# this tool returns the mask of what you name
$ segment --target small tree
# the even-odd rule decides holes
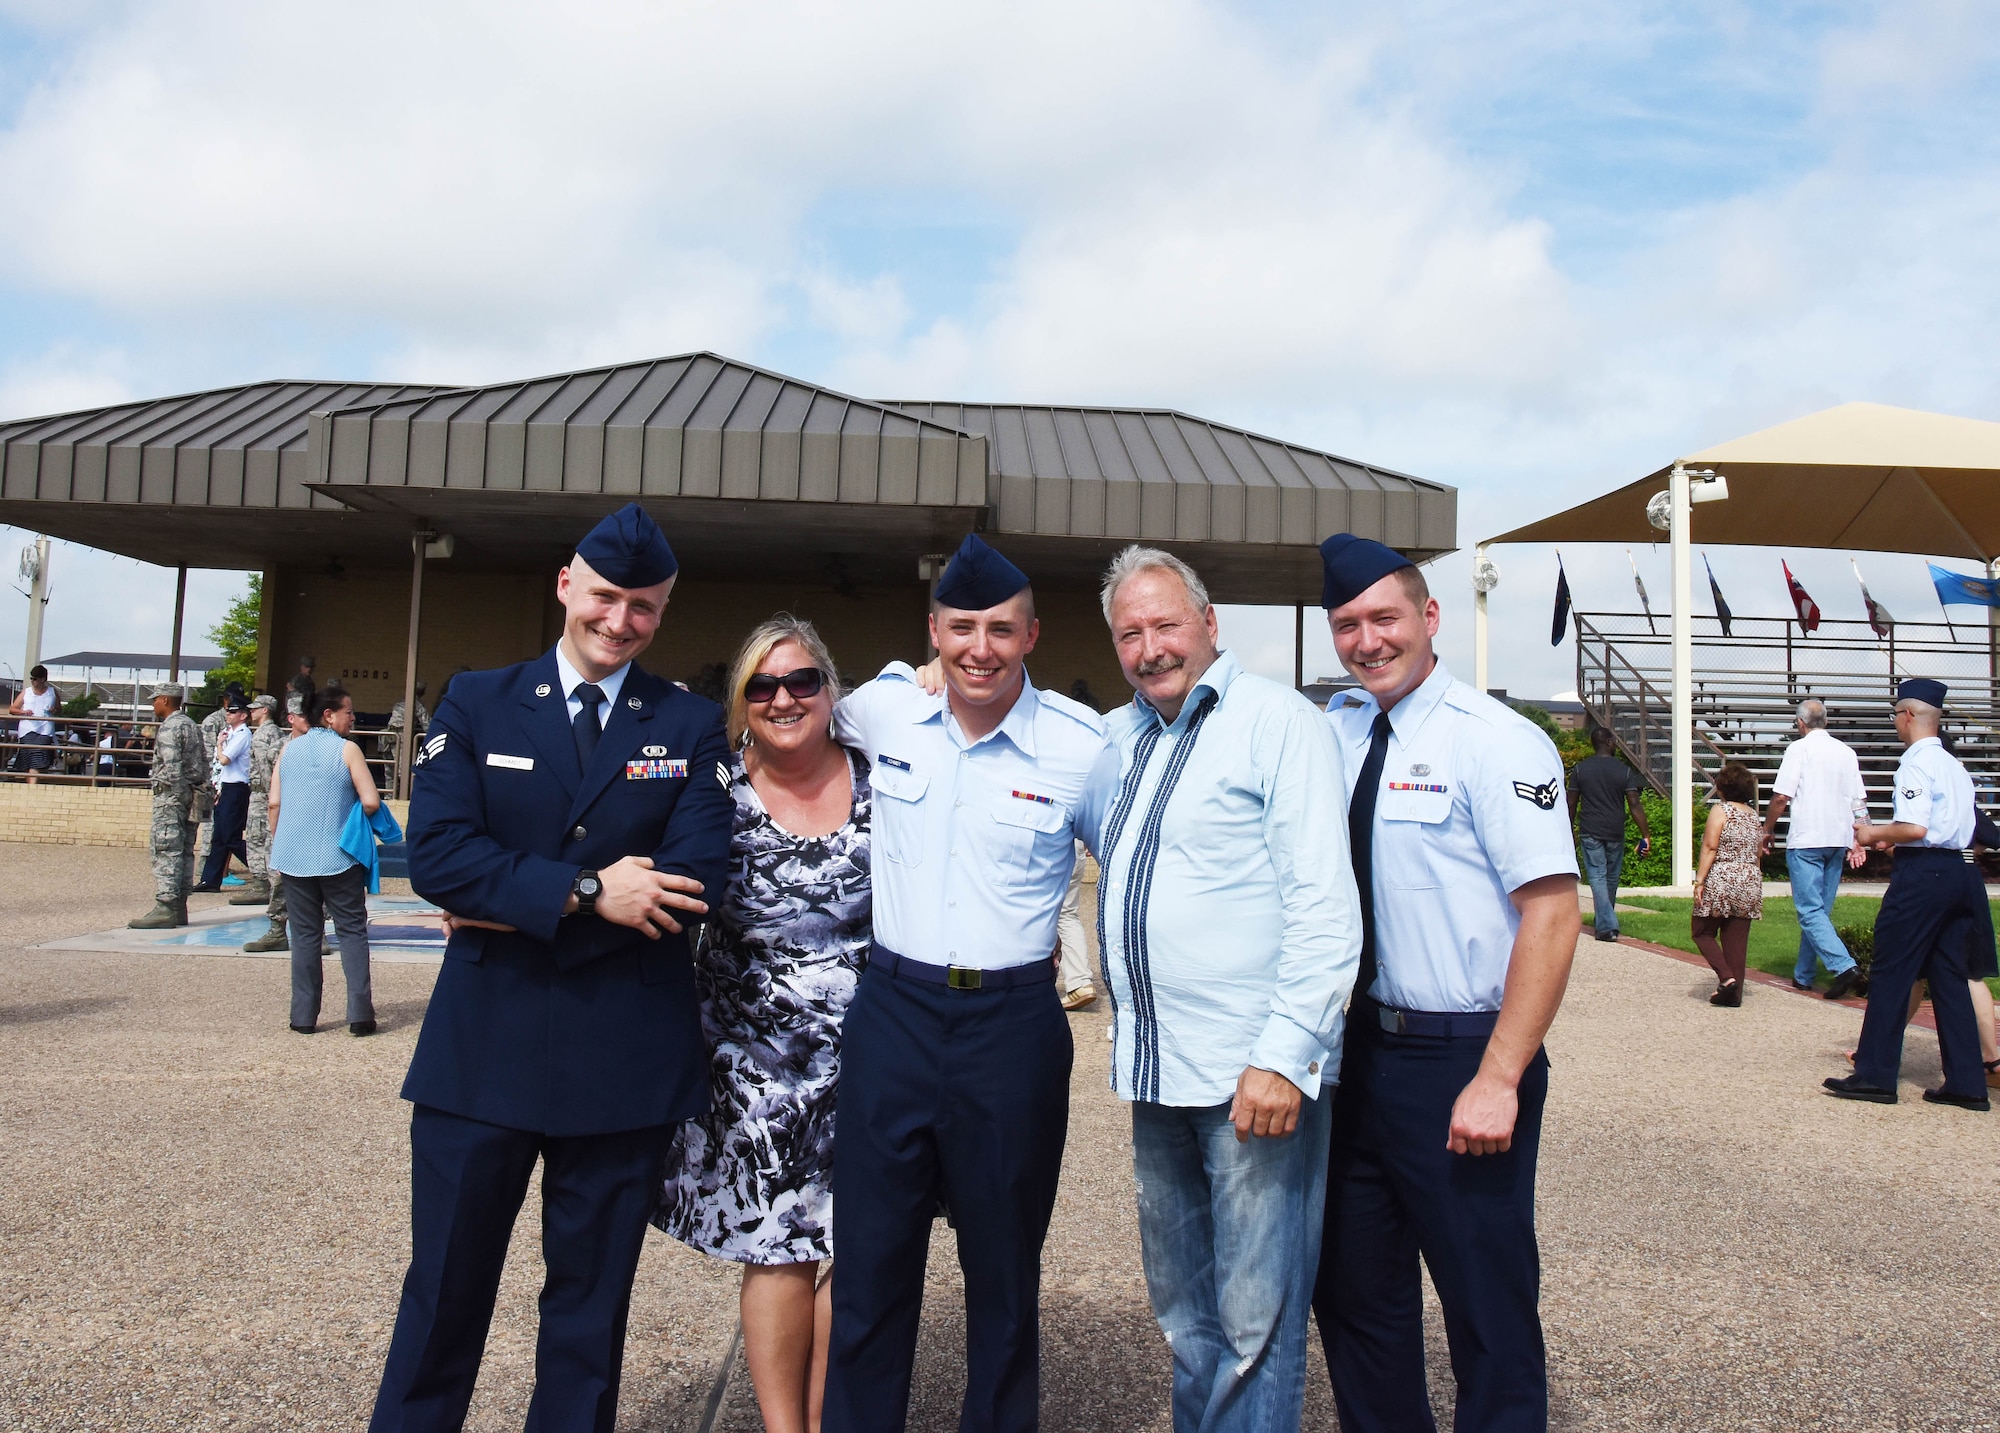
[[[193,699],[196,704],[212,707],[219,705],[230,682],[239,683],[246,692],[252,689],[255,678],[263,577],[261,573],[251,573],[245,592],[231,603],[220,621],[208,630],[207,636],[222,659],[222,665],[210,671]]]

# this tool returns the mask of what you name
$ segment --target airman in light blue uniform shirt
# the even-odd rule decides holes
[[[1390,712],[1392,733],[1374,816],[1375,913],[1379,974],[1369,994],[1386,1008],[1431,1012],[1498,1011],[1520,918],[1508,894],[1535,878],[1576,871],[1574,842],[1567,822],[1561,759],[1547,735],[1512,709],[1452,677],[1440,660],[1428,678]],[[1349,800],[1366,759],[1379,706],[1371,695],[1361,692],[1333,699],[1327,712],[1342,748]]]
[[[877,944],[932,965],[991,970],[1048,960],[1056,944],[1056,926],[1080,838],[1092,850],[1115,789],[1117,757],[1101,717],[1082,704],[1025,682],[1022,694],[998,728],[976,742],[967,742],[950,714],[945,696],[925,693],[910,665],[896,661],[840,703],[835,719],[835,738],[868,756],[876,799],[873,838],[874,928]]]

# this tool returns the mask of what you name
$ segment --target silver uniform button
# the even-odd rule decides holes
[[[639,709],[642,705],[641,699],[634,697],[627,698],[627,705],[632,709]]]
[[[571,839],[575,841],[581,841],[585,839],[587,834],[586,828],[581,825],[577,825],[573,830],[571,834]]]
[[[1320,1066],[1319,1062],[1315,1061],[1309,1064],[1308,1069],[1308,1074],[1318,1074],[1320,1070]]]
[[[545,697],[550,694],[551,688],[549,684],[545,683],[538,685],[535,690],[535,694],[539,697]]]

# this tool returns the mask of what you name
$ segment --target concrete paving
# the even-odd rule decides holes
[[[395,1097],[436,967],[385,961],[375,976],[384,1032],[360,1041],[330,1023],[310,1039],[287,1031],[284,963],[219,953],[33,948],[111,928],[149,902],[140,853],[0,844],[0,1368],[0,1429],[348,1429],[364,1427],[406,1252],[407,1108]],[[1707,1006],[1704,973],[1636,948],[1583,941],[1569,1002],[1550,1041],[1555,1074],[1542,1161],[1542,1228],[1554,1426],[1566,1429],[2000,1429],[2000,1294],[1991,1265],[2000,1123],[1919,1102],[1920,1085],[1938,1079],[1935,1040],[1914,1032],[1899,1106],[1848,1105],[1817,1092],[1858,1029],[1857,1011],[1758,989],[1734,1012]],[[1047,1429],[1167,1429],[1167,1358],[1140,1277],[1125,1110],[1106,1089],[1102,1006],[1078,1015],[1071,1141],[1043,1285]],[[695,1429],[733,1331],[735,1271],[656,1236],[648,1240],[634,1301],[621,1429]],[[471,1423],[477,1431],[520,1427],[530,1384],[538,1265],[530,1216],[518,1234]],[[953,1428],[964,1333],[948,1231],[939,1224],[911,1428]],[[733,1379],[719,1426],[757,1427],[746,1379]],[[1440,1340],[1433,1340],[1433,1399],[1448,1427],[1451,1383]],[[1316,1357],[1305,1427],[1335,1426]],[[338,1007],[338,962],[329,962],[329,1004]]]

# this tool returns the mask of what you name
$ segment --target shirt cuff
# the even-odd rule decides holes
[[[1334,1053],[1319,1033],[1306,1030],[1287,1017],[1274,1012],[1252,1048],[1246,1063],[1250,1066],[1275,1072],[1296,1085],[1307,1098],[1317,1098],[1323,1077],[1332,1083],[1331,1065]]]

